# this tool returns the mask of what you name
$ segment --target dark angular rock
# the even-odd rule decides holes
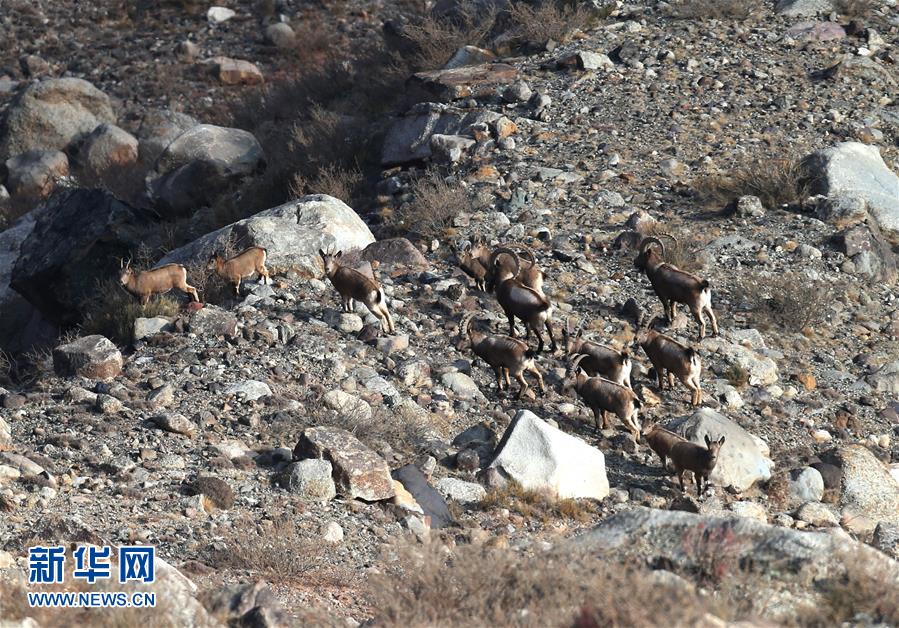
[[[442,528],[456,524],[443,497],[429,484],[426,478],[415,465],[409,464],[392,471],[391,476],[402,484],[409,493],[413,496],[424,512],[431,519],[430,524],[431,529]]]

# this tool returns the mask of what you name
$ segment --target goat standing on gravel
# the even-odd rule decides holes
[[[562,386],[562,393],[566,394],[573,389],[593,412],[595,425],[598,431],[601,417],[603,429],[609,429],[610,425],[607,415],[610,412],[616,415],[631,433],[636,443],[640,442],[641,429],[638,417],[638,412],[642,405],[635,392],[621,385],[601,377],[591,377],[578,365],[587,356],[578,354],[569,364]]]
[[[687,347],[671,338],[652,329],[643,329],[638,331],[637,342],[643,349],[650,360],[656,373],[660,390],[664,390],[664,383],[667,375],[669,389],[674,390],[675,375],[691,392],[691,405],[696,406],[702,403],[702,394],[700,376],[702,366],[700,357],[696,350],[691,347]]]
[[[647,237],[641,242],[638,255],[634,263],[635,267],[645,272],[663,306],[665,315],[670,323],[674,320],[676,304],[683,303],[688,307],[699,325],[699,339],[705,338],[706,326],[703,313],[708,312],[714,335],[718,335],[717,321],[711,306],[711,293],[709,281],[682,270],[664,261],[665,246],[658,237]],[[658,251],[652,245],[658,245]],[[673,236],[667,235],[674,240]]]
[[[525,285],[516,278],[520,267],[518,255],[510,249],[498,246],[491,255],[490,265],[495,271],[495,291],[497,299],[509,322],[511,337],[516,337],[515,326],[515,318],[521,319],[525,326],[525,341],[529,338],[529,332],[533,330],[538,339],[538,353],[543,350],[544,342],[540,327],[546,327],[551,343],[551,351],[556,352],[557,346],[551,324],[553,307],[548,298],[541,292]],[[509,255],[513,261],[512,269],[505,266],[499,258],[503,255]]]
[[[689,441],[678,442],[672,446],[669,452],[682,492],[686,492],[683,479],[685,471],[692,471],[696,482],[698,496],[703,494],[703,480],[708,487],[708,480],[718,461],[720,450],[725,441],[724,435],[716,441],[712,440],[707,434],[705,438],[706,448]]]
[[[137,272],[131,266],[130,259],[126,264],[122,259],[120,263],[121,271],[119,279],[127,291],[140,298],[141,306],[148,304],[151,294],[163,294],[175,288],[190,295],[194,302],[199,302],[198,291],[187,283],[187,270],[183,265],[175,264],[169,264],[146,271]]]
[[[563,341],[567,355],[571,358],[578,354],[583,354],[587,356],[580,362],[581,367],[591,376],[600,375],[616,383],[632,389],[630,379],[632,365],[629,353],[625,351],[620,352],[608,346],[587,340],[582,337],[583,331],[583,320],[575,333],[572,328],[570,318],[563,329]]]
[[[352,312],[354,308],[354,299],[362,302],[367,308],[381,323],[383,328],[389,333],[394,333],[395,329],[393,321],[386,304],[386,298],[383,290],[377,281],[348,266],[342,266],[339,261],[343,251],[329,254],[320,249],[318,254],[322,257],[325,274],[342,298],[343,311]]]
[[[510,374],[520,383],[518,398],[522,399],[530,388],[524,377],[524,372],[530,372],[536,376],[541,394],[545,392],[544,380],[535,363],[535,352],[529,348],[526,342],[504,335],[488,334],[473,328],[470,324],[474,314],[470,313],[463,318],[460,328],[460,334],[468,337],[473,353],[493,368],[495,372],[499,391],[503,391],[503,377],[508,391],[511,387]]]
[[[267,256],[266,249],[254,246],[246,249],[240,253],[226,260],[216,252],[214,253],[207,266],[208,270],[215,270],[218,275],[234,286],[235,294],[239,295],[241,280],[250,277],[257,272],[263,284],[270,282],[269,273],[265,265]]]

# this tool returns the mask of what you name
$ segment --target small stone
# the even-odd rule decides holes
[[[112,396],[103,394],[98,394],[97,399],[96,406],[99,411],[104,414],[111,415],[116,414],[122,410],[123,406],[122,402]]]
[[[483,500],[487,494],[486,489],[478,483],[464,481],[456,478],[444,478],[436,483],[436,488],[445,498],[453,500],[463,504],[475,503]]]
[[[174,402],[174,387],[170,384],[166,384],[150,392],[147,397],[147,401],[152,410],[159,410],[170,405]]]
[[[201,476],[188,486],[188,494],[195,495],[201,494],[205,496],[212,505],[220,509],[226,510],[232,507],[235,501],[235,496],[233,491],[226,481],[210,476]]]
[[[225,7],[217,6],[213,6],[208,9],[207,14],[207,18],[209,22],[216,24],[224,23],[234,17],[237,13],[233,10]]]
[[[166,431],[192,437],[196,431],[197,427],[194,423],[182,415],[175,413],[166,413],[153,418],[154,423],[160,428]]]
[[[510,85],[503,91],[502,96],[503,100],[508,103],[513,103],[526,102],[532,97],[533,93],[531,89],[527,83],[523,81],[519,81],[511,85]]]
[[[171,321],[165,317],[139,318],[135,318],[133,329],[133,339],[136,341],[145,339],[161,332],[166,331],[172,328]]]
[[[472,399],[481,396],[480,391],[477,385],[471,377],[461,372],[450,372],[442,375],[441,380],[442,384],[454,393],[457,397],[465,399]]]
[[[739,217],[745,218],[764,217],[765,213],[765,209],[760,199],[754,196],[742,196],[736,201],[735,208],[735,214]]]
[[[239,59],[233,59],[226,57],[217,57],[212,60],[211,64],[214,74],[222,84],[229,85],[252,85],[264,83],[264,77],[260,69],[254,64],[248,61]]]
[[[265,30],[265,38],[267,42],[281,49],[288,49],[292,47],[296,44],[296,37],[295,32],[287,23],[279,22],[268,26]]]
[[[344,538],[344,532],[341,526],[337,522],[331,521],[324,526],[322,533],[322,537],[326,542],[334,544],[340,543]]]
[[[308,459],[292,463],[282,472],[278,479],[281,486],[302,499],[314,501],[328,501],[336,496],[336,487],[332,475],[332,464],[326,460],[316,459]]]
[[[810,502],[803,505],[796,514],[796,518],[816,527],[833,527],[839,525],[840,520],[836,513],[826,506],[818,502]]]
[[[267,397],[273,394],[271,389],[266,383],[254,380],[246,380],[246,381],[233,384],[227,387],[223,392],[226,395],[230,395],[244,399],[248,401],[255,401],[263,397]]]

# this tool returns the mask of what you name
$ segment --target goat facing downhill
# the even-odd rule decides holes
[[[635,267],[645,272],[655,292],[663,306],[664,312],[669,322],[674,320],[677,303],[685,304],[690,310],[699,326],[699,339],[705,338],[706,326],[704,313],[708,314],[711,322],[713,334],[718,335],[717,320],[711,306],[711,293],[709,281],[682,270],[664,261],[665,247],[658,237],[645,237],[639,246],[639,253],[634,262]],[[677,242],[672,235],[665,236]],[[659,250],[654,249],[653,245],[657,245]]]
[[[534,331],[538,339],[538,353],[543,350],[544,342],[540,327],[546,327],[551,343],[551,351],[555,353],[557,346],[551,323],[553,308],[551,302],[542,292],[524,285],[517,277],[520,266],[518,255],[512,250],[504,247],[498,247],[491,255],[490,265],[495,271],[495,292],[497,299],[509,322],[510,336],[516,338],[515,319],[520,319],[525,325],[525,340],[529,339],[530,331]],[[503,264],[500,259],[501,255],[509,255],[513,261],[512,269]]]
[[[219,276],[226,280],[234,286],[235,294],[240,295],[240,285],[242,280],[258,273],[263,284],[270,283],[269,273],[265,265],[268,253],[264,247],[250,247],[226,260],[224,257],[215,252],[207,265],[207,269],[216,271]]]
[[[323,260],[324,272],[341,297],[344,311],[352,312],[354,308],[354,299],[362,302],[366,307],[381,323],[388,333],[394,333],[395,329],[392,317],[386,305],[386,298],[383,290],[378,282],[355,269],[340,264],[342,250],[335,253],[326,253],[320,249],[319,254]]]
[[[589,408],[593,411],[595,427],[599,430],[600,417],[602,421],[602,429],[610,429],[608,413],[615,414],[632,435],[636,443],[640,442],[641,427],[637,416],[642,404],[634,391],[602,377],[590,377],[578,364],[587,356],[579,355],[569,362],[565,378],[562,383],[562,394],[567,394],[573,389]]]
[[[576,332],[572,328],[570,318],[563,329],[563,342],[567,356],[572,357],[578,354],[583,354],[587,356],[580,362],[580,366],[591,376],[600,375],[612,381],[632,389],[630,379],[632,364],[629,353],[625,351],[617,351],[611,347],[587,340],[582,337],[583,331],[583,320]]]
[[[463,319],[460,326],[460,335],[467,336],[473,353],[494,369],[499,391],[503,391],[503,379],[505,379],[506,391],[511,388],[510,373],[520,384],[518,398],[522,399],[530,387],[524,377],[524,372],[530,372],[536,376],[541,395],[545,392],[544,379],[535,362],[535,352],[529,348],[526,342],[504,335],[488,334],[474,328],[470,323],[475,314],[469,312]]]
[[[131,265],[131,259],[127,263],[120,259],[121,271],[119,277],[122,286],[129,292],[139,298],[142,306],[147,305],[152,294],[164,294],[175,288],[189,295],[194,302],[200,302],[196,288],[187,284],[187,269],[181,264],[169,264],[149,270],[137,272]]]
[[[708,487],[709,476],[717,464],[721,448],[725,441],[724,435],[716,441],[705,435],[706,448],[689,441],[678,442],[671,447],[669,454],[679,481],[681,490],[685,492],[683,479],[685,471],[692,471],[696,482],[698,496],[703,494],[703,480]]]

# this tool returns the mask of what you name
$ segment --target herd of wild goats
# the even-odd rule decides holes
[[[547,330],[553,353],[558,349],[552,326],[553,306],[543,291],[544,274],[530,249],[519,245],[520,253],[506,246],[490,247],[480,238],[473,243],[468,241],[452,247],[459,267],[473,280],[477,289],[494,293],[509,322],[510,335],[492,334],[470,325],[475,313],[467,313],[461,321],[460,334],[468,337],[472,352],[494,369],[499,391],[511,388],[510,375],[520,384],[518,395],[521,399],[529,389],[524,372],[534,374],[541,394],[545,391],[543,378],[534,358],[545,348],[541,327]],[[593,412],[597,431],[601,417],[603,430],[610,428],[608,414],[616,415],[638,443],[642,434],[664,464],[670,457],[682,490],[684,471],[693,471],[699,495],[715,464],[725,437],[715,440],[706,436],[706,447],[699,446],[655,424],[642,431],[638,417],[641,401],[630,385],[631,363],[630,354],[583,338],[583,322],[575,332],[568,321],[563,329],[567,367],[562,387],[563,395],[574,391]],[[665,246],[658,237],[643,238],[634,265],[647,275],[669,321],[673,321],[677,303],[688,306],[699,327],[698,339],[705,337],[707,313],[715,336],[719,330],[712,308],[709,282],[664,261]],[[700,405],[702,398],[700,383],[701,360],[697,352],[650,327],[639,328],[636,341],[650,359],[662,391],[667,378],[669,388],[673,390],[675,376],[690,390],[692,406]],[[353,312],[355,299],[365,305],[388,333],[394,333],[394,324],[378,280],[340,263],[342,252],[320,252],[325,274],[340,295],[344,311]],[[176,288],[199,301],[198,291],[187,283],[187,271],[183,265],[171,264],[138,273],[124,261],[120,278],[122,285],[145,305],[152,294],[160,294]],[[266,265],[266,249],[252,246],[227,260],[215,253],[207,265],[239,292],[241,280],[258,274],[263,283],[271,282]],[[524,341],[516,337],[515,319],[522,321],[525,329]],[[526,343],[532,330],[539,341],[535,351]],[[522,256],[529,265],[522,267]]]

